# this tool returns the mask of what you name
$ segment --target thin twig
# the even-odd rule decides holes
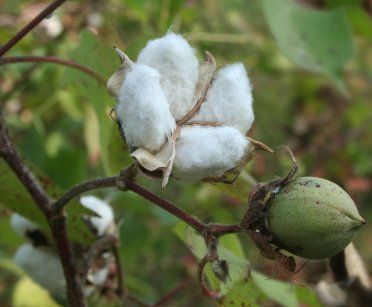
[[[1,57],[8,51],[13,47],[28,33],[39,24],[42,20],[50,15],[56,9],[66,1],[67,0],[55,0],[50,4],[32,20],[7,42],[3,45],[1,46],[0,51],[0,57]]]
[[[112,253],[114,257],[116,265],[117,271],[117,283],[118,281],[116,293],[120,298],[124,298],[126,290],[125,289],[124,270],[123,271],[122,263],[120,257],[118,246],[117,244],[113,244],[112,247]]]
[[[74,68],[94,78],[103,85],[106,81],[96,72],[88,67],[75,62],[71,60],[62,59],[57,57],[49,56],[15,56],[13,57],[6,57],[0,58],[0,66],[12,64],[17,63],[52,63]]]
[[[93,190],[97,189],[102,188],[116,187],[117,177],[116,176],[112,177],[100,178],[90,180],[79,184],[73,187],[69,190],[52,205],[54,212],[59,212],[63,209],[65,205],[75,197],[83,193]]]
[[[130,294],[129,294],[124,297],[128,300],[129,300],[135,303],[139,306],[146,307],[152,307],[152,305],[148,303],[143,301],[136,297]]]
[[[168,212],[182,220],[188,224],[192,227],[200,232],[206,231],[206,224],[202,223],[196,218],[190,215],[186,212],[180,208],[179,208],[168,201],[163,199],[146,189],[134,182],[126,179],[123,179],[125,183],[125,187],[146,199],[162,208]]]
[[[130,190],[146,199],[182,220],[202,234],[206,232],[210,233],[217,237],[226,234],[231,233],[244,232],[244,229],[238,224],[229,225],[213,224],[207,224],[203,223],[180,208],[168,201],[160,197],[129,179],[118,176],[112,176],[114,177],[97,178],[79,184],[73,187],[69,190],[52,205],[54,212],[59,212],[67,205],[69,201],[83,193],[93,190],[103,188],[118,187],[118,182],[122,182],[124,189]],[[128,169],[132,167],[131,165]]]
[[[166,294],[160,299],[155,303],[154,302],[153,307],[156,307],[163,306],[168,303],[171,299],[173,299],[176,294],[190,286],[192,282],[190,280],[186,280],[182,282],[181,283]]]
[[[207,297],[213,300],[215,300],[217,301],[221,299],[221,294],[210,289],[209,288],[206,283],[204,275],[204,269],[207,263],[209,263],[209,255],[207,255],[203,258],[202,258],[198,265],[198,275],[199,283],[201,287],[202,293]]]

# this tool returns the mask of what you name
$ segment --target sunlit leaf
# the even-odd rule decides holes
[[[252,270],[251,273],[251,277],[256,286],[268,297],[274,301],[284,306],[289,307],[297,307],[299,303],[295,291],[288,282],[279,281],[271,278],[256,271]]]
[[[257,302],[262,296],[261,291],[255,284],[252,280],[248,280],[236,284],[227,294],[223,299],[222,306],[226,307],[239,306],[250,306],[254,307],[257,306],[261,306]]]
[[[352,41],[351,32],[344,11],[339,9],[333,10],[315,10],[301,5],[292,0],[263,0],[263,5],[268,24],[276,40],[279,47],[288,58],[301,67],[310,71],[328,75],[341,86],[341,74],[344,64],[352,57],[354,47]]]
[[[301,303],[302,304],[308,307],[320,307],[322,306],[319,301],[316,295],[312,289],[308,286],[304,286],[296,285],[295,288],[296,294],[298,298],[298,299]]]
[[[13,294],[12,306],[17,307],[41,307],[39,306],[48,307],[60,307],[51,297],[48,292],[33,282],[30,278],[25,276],[20,279],[16,285]]]

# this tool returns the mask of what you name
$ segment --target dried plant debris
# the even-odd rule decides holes
[[[132,157],[134,158],[141,173],[151,178],[161,178],[163,187],[167,184],[168,178],[172,176],[181,180],[231,183],[235,179],[228,179],[228,173],[237,176],[242,168],[252,157],[254,150],[258,148],[272,152],[270,148],[247,137],[254,120],[252,88],[243,64],[237,63],[224,67],[216,73],[217,67],[213,55],[206,51],[206,61],[199,64],[194,50],[181,35],[170,32],[163,37],[150,41],[140,53],[136,63],[132,62],[122,51],[117,50],[122,63],[120,67],[108,81],[108,91],[117,101],[116,109],[119,128],[130,148]]]

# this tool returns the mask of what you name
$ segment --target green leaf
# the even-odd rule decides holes
[[[23,275],[24,273],[22,270],[12,259],[0,257],[0,265],[1,271],[7,271],[14,275],[19,277]]]
[[[12,306],[17,307],[37,307],[41,306],[46,307],[60,307],[52,298],[47,291],[42,288],[31,280],[30,278],[25,276],[20,279],[16,285],[13,294]]]
[[[289,283],[271,279],[267,276],[260,273],[252,269],[251,273],[251,277],[253,281],[260,290],[268,297],[274,301],[284,306],[289,307],[295,307],[299,305],[296,293]]]
[[[120,134],[119,129],[116,123],[111,123],[111,128],[108,141],[107,147],[108,155],[107,153],[108,158],[105,164],[106,171],[110,174],[115,174],[115,173],[133,163],[133,159],[129,155],[127,146],[124,141]]]
[[[301,67],[313,72],[322,73],[331,77],[337,84],[341,86],[341,72],[344,65],[352,56],[354,49],[351,32],[344,11],[340,9],[332,10],[314,10],[301,5],[292,0],[263,0],[263,6],[267,21],[279,47],[288,58]]]
[[[226,307],[230,306],[252,306],[250,307],[261,306],[257,304],[257,303],[260,298],[262,298],[261,290],[256,286],[252,280],[247,280],[249,281],[242,282],[235,285],[228,293],[223,299],[222,306]]]
[[[296,294],[301,304],[307,307],[320,307],[322,306],[313,290],[309,287],[303,286],[298,286],[300,285],[296,286],[295,287]]]
[[[50,231],[46,219],[37,206],[32,198],[13,172],[9,168],[3,160],[0,160],[0,185],[1,205],[10,209],[22,215],[39,225],[46,235],[50,236]],[[92,233],[83,221],[81,217],[84,215],[88,215],[92,212],[80,205],[77,200],[72,200],[67,208],[67,216],[68,214],[67,224],[68,234],[73,241],[83,244],[88,244],[92,241],[94,237]],[[32,171],[42,184],[48,194],[55,198],[62,194],[60,189],[56,186],[45,176],[39,171],[32,167]]]
[[[95,137],[99,140],[100,148],[100,157],[106,174],[118,173],[119,169],[113,170],[110,168],[111,154],[113,154],[109,149],[109,141],[112,131],[113,122],[109,115],[110,111],[116,103],[107,93],[105,85],[98,82],[89,76],[76,70],[69,69],[65,71],[63,78],[64,85],[67,86],[79,96],[81,101],[93,107],[98,123],[99,128],[95,135],[90,137]],[[81,34],[81,40],[78,47],[70,53],[70,58],[79,63],[92,69],[97,72],[106,80],[113,74],[119,65],[119,61],[113,49],[102,42],[96,35],[89,31],[83,31]],[[86,116],[85,121],[90,121],[92,116]],[[89,143],[92,144],[92,138]]]

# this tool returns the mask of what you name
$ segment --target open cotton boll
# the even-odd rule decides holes
[[[154,69],[142,64],[134,64],[131,71],[127,73],[124,83],[120,91],[119,100],[117,108],[117,115],[127,142],[131,148],[141,147],[151,151],[157,151],[161,146],[172,133],[175,127],[175,121],[171,113],[163,91],[160,85],[159,73]]]
[[[112,232],[115,227],[114,222],[114,216],[112,208],[105,202],[98,198],[94,196],[84,196],[80,198],[80,203],[85,207],[91,210],[99,216],[93,216],[89,218],[90,221],[96,230],[98,236],[108,233]]]
[[[149,41],[145,48],[140,53],[137,62],[145,64],[158,70],[160,74],[160,81],[166,97],[170,106],[170,109],[173,115],[177,120],[183,117],[193,106],[193,98],[195,86],[198,78],[198,68],[199,64],[193,49],[181,35],[170,32],[163,37]]]
[[[11,220],[11,225],[15,232],[19,235],[23,237],[27,238],[27,233],[35,231],[39,229],[37,225],[24,217],[16,213],[12,215]]]
[[[66,289],[66,284],[61,263],[57,255],[50,251],[33,247],[31,244],[23,244],[17,251],[14,257],[15,262],[37,283],[55,295],[60,296],[64,296]]]
[[[238,130],[232,127],[189,126],[182,128],[180,135],[176,143],[176,154],[173,166],[173,173],[177,178],[193,181],[197,181],[205,178],[222,176],[227,171],[237,166],[244,158],[248,148],[249,142]]]
[[[241,133],[245,134],[251,127],[254,120],[254,116],[252,104],[252,96],[251,85],[244,67],[243,63],[236,63],[227,66],[218,71],[216,77],[208,91],[206,100],[201,106],[200,110],[193,118],[193,120],[198,121],[218,122],[220,124],[237,128]]]

